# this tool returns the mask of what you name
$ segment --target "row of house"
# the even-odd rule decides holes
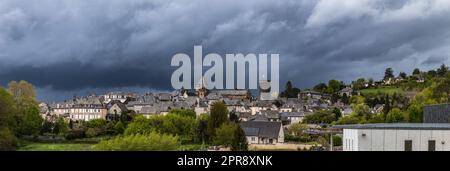
[[[298,98],[278,98],[274,100],[263,95],[271,89],[261,89],[260,97],[253,97],[248,90],[207,90],[203,81],[200,86],[196,86],[196,90],[179,90],[171,92],[151,93],[140,94],[119,92],[112,92],[99,96],[93,95],[85,97],[74,97],[69,100],[47,104],[43,103],[40,105],[43,117],[56,116],[61,116],[74,121],[88,121],[94,119],[113,119],[125,112],[131,112],[148,117],[155,115],[164,115],[168,113],[173,109],[192,109],[197,115],[210,113],[209,112],[214,102],[220,101],[224,103],[230,113],[238,116],[250,143],[280,143],[284,142],[284,135],[283,130],[290,124],[302,122],[304,117],[312,113],[316,110],[324,109],[328,109],[333,106],[330,101],[330,96],[326,94],[309,91],[303,91],[299,93]],[[351,95],[352,89],[343,89],[340,93]],[[341,106],[343,112],[346,106]]]

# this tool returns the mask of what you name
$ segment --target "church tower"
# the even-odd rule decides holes
[[[205,79],[203,78],[205,77],[201,77],[201,78],[198,83],[197,83],[195,87],[196,93],[196,94],[198,97],[198,98],[202,99],[207,96],[208,91]]]

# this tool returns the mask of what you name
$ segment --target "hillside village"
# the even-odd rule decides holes
[[[448,74],[448,67],[442,65],[440,69],[423,72],[417,69],[409,76],[404,72],[395,77],[392,68],[386,69],[384,79],[377,81],[361,78],[346,86],[342,81],[332,80],[327,84],[319,84],[312,89],[301,90],[294,87],[291,82],[287,83],[285,91],[281,93],[277,100],[265,100],[260,96],[252,96],[249,90],[206,90],[204,79],[200,80],[195,90],[177,90],[169,93],[165,92],[153,92],[142,94],[123,92],[112,92],[102,95],[92,95],[84,97],[74,97],[63,102],[45,103],[40,104],[40,114],[47,120],[51,120],[57,117],[63,117],[67,121],[77,123],[100,119],[111,121],[116,120],[124,114],[149,118],[160,115],[167,115],[173,110],[192,110],[198,118],[204,114],[209,114],[213,105],[217,102],[221,102],[227,107],[228,117],[236,117],[247,138],[248,144],[276,144],[299,141],[308,137],[305,141],[318,141],[317,137],[322,138],[322,145],[329,143],[330,139],[324,131],[328,126],[343,124],[410,122],[422,122],[423,112],[423,107],[428,104],[446,103],[445,98],[441,101],[416,102],[417,97],[421,97],[424,91],[429,91],[430,87],[436,86],[436,82]],[[337,141],[342,141],[339,136],[331,138]],[[299,130],[293,129],[299,125],[305,125]]]
[[[446,135],[445,130],[449,129],[450,107],[450,74],[447,66],[443,65],[436,70],[424,71],[416,69],[410,75],[402,72],[395,76],[392,68],[386,69],[383,80],[377,80],[361,78],[349,84],[336,80],[318,84],[310,89],[298,89],[288,80],[284,89],[275,100],[267,100],[263,93],[269,92],[267,88],[259,88],[260,95],[254,95],[248,90],[209,90],[205,88],[206,83],[202,78],[198,83],[197,88],[192,90],[178,90],[171,92],[151,92],[142,94],[127,92],[112,92],[101,95],[75,96],[62,102],[38,103],[35,97],[34,86],[25,81],[12,82],[4,89],[0,87],[0,113],[5,114],[1,123],[3,143],[2,148],[13,149],[60,148],[73,150],[72,146],[86,150],[238,150],[342,150],[346,151],[369,150],[450,150],[445,144],[450,135],[438,137],[432,135]],[[385,136],[386,142],[375,142],[378,136]],[[409,134],[392,132],[388,130],[407,131]],[[429,135],[430,131],[445,131]],[[398,141],[394,147],[389,141]],[[386,135],[398,135],[388,139]],[[435,142],[441,142],[443,146],[437,146]],[[261,82],[260,85],[265,85],[269,82]],[[128,146],[130,143],[139,145]]]

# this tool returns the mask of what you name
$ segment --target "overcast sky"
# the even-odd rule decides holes
[[[293,80],[294,85],[304,88],[332,79],[338,79],[347,82],[360,77],[380,79],[386,67],[393,67],[396,74],[401,71],[411,73],[414,68],[428,69],[436,68],[443,63],[449,64],[450,46],[450,1],[446,0],[268,0],[225,1],[221,0],[126,0],[66,0],[0,0],[0,83],[4,86],[11,80],[27,80],[37,87],[39,100],[58,100],[70,97],[75,94],[98,93],[114,90],[136,91],[171,90],[170,77],[175,68],[170,66],[171,59],[174,54],[182,52],[192,56],[193,45],[203,45],[204,53],[280,53],[280,83],[282,88],[286,80]]]

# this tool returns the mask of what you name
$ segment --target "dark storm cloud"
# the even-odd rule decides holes
[[[380,77],[385,67],[394,67],[397,72],[402,71],[408,72],[417,67],[434,67],[442,63],[448,63],[450,28],[450,2],[446,0],[405,0],[401,1],[381,0],[281,0],[262,1],[258,0],[237,1],[201,0],[188,1],[146,0],[89,0],[67,1],[45,0],[2,0],[0,6],[0,83],[4,85],[10,80],[27,79],[46,93],[54,91],[61,92],[78,92],[93,89],[111,89],[137,87],[165,90],[170,89],[170,75],[176,68],[170,67],[171,57],[177,53],[186,53],[192,56],[193,45],[203,45],[204,53],[280,53],[281,83],[292,79],[297,86],[306,87],[331,79],[339,79],[347,82],[359,77]]]
[[[430,57],[426,60],[422,62],[422,64],[427,65],[439,65],[443,63],[443,61],[445,61],[450,57],[446,56],[432,56]]]

